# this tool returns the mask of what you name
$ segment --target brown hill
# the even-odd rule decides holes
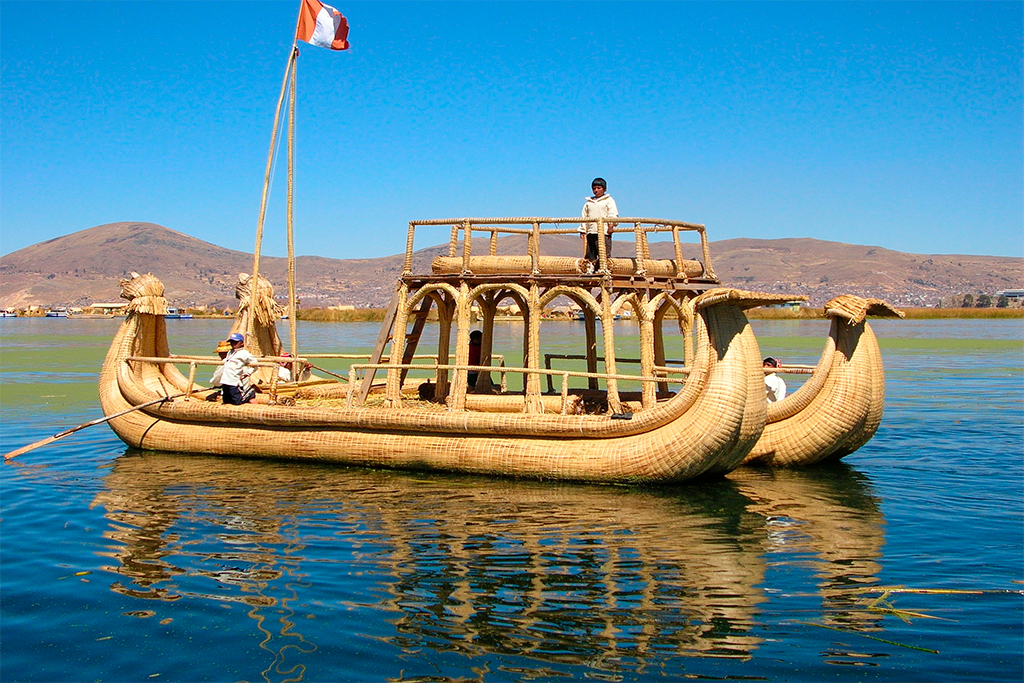
[[[226,249],[152,223],[123,222],[94,227],[38,244],[0,257],[0,307],[14,307],[66,305],[79,306],[98,301],[116,301],[119,279],[131,271],[152,272],[163,280],[170,303],[179,306],[208,305],[233,308],[236,275],[252,270],[252,255]],[[722,283],[764,291],[808,294],[817,306],[840,292],[882,297],[896,305],[936,305],[941,298],[962,293],[987,293],[1024,286],[1024,259],[1007,257],[908,254],[879,248],[807,239],[758,240],[736,239],[710,243],[713,263]],[[358,307],[385,307],[402,264],[402,255],[379,258],[340,260],[309,256],[298,257],[296,265],[298,295],[305,308],[349,303]],[[579,255],[581,242],[573,235],[544,238],[544,252],[553,255]],[[276,284],[280,295],[285,293],[286,261],[282,258],[262,258],[260,270]],[[415,269],[421,271],[446,247],[433,247],[416,252]],[[511,253],[525,246],[520,238],[503,238],[498,253]],[[651,246],[652,257],[671,258],[670,244],[660,243]],[[633,249],[631,242],[615,240],[615,255],[626,256]],[[700,247],[689,244],[685,256],[698,257]]]

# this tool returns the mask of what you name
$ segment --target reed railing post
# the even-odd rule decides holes
[[[489,255],[494,257],[497,253],[498,230],[492,230],[490,234],[489,247]]]
[[[189,373],[188,383],[186,392],[186,399],[191,399],[193,392],[195,377],[197,368],[197,364],[194,360],[189,363],[190,368]]]
[[[415,223],[410,221],[408,226],[407,239],[405,258],[403,264],[403,275],[409,275],[412,273],[413,255],[414,243]]]
[[[457,254],[457,245],[460,226],[459,224],[453,224],[451,227],[448,256],[454,258]]]
[[[538,222],[533,222],[531,232],[529,237],[528,248],[529,254],[531,258],[531,265],[532,275],[536,276],[540,274],[539,257],[540,226]]]
[[[678,278],[686,278],[681,245],[679,239],[679,226],[672,225],[672,230],[675,260],[675,276]]]
[[[561,414],[563,415],[567,414],[567,405],[569,386],[569,374],[565,372],[562,376],[561,395]],[[552,376],[548,374],[549,384]]]
[[[354,364],[349,367],[349,383],[348,390],[346,393],[346,403],[345,405],[346,409],[352,409],[353,395],[355,391],[357,379],[357,374],[355,365]]]
[[[277,388],[279,377],[277,367],[274,367],[271,376],[270,386],[269,388],[270,400],[272,404],[276,404],[277,400]]]
[[[469,275],[473,273],[470,267],[471,251],[471,243],[472,239],[471,235],[472,231],[471,223],[469,221],[465,221],[463,225],[463,256],[462,275]]]
[[[598,238],[599,272],[604,275],[609,274],[609,269],[607,247],[607,242],[609,237],[606,232],[605,218],[598,218]]]
[[[639,277],[646,277],[645,257],[646,239],[645,234],[642,229],[642,223],[636,222],[634,225],[634,233],[636,256],[636,261],[635,274]]]
[[[700,236],[702,247],[702,252],[704,260],[704,276],[711,279],[716,279],[715,273],[712,265],[710,251],[704,226],[698,226],[698,231]]]

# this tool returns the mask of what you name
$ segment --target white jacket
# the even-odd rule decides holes
[[[619,215],[615,201],[609,194],[604,194],[599,199],[592,196],[587,198],[582,210],[582,217],[586,219],[609,218],[619,217]],[[579,233],[596,234],[598,230],[597,223],[592,222],[580,224]],[[611,226],[607,223],[605,223],[606,234],[611,234],[612,230]]]
[[[254,371],[258,363],[257,358],[243,348],[231,351],[222,362],[222,372],[220,378],[220,385],[247,387],[249,383],[249,377]]]
[[[768,403],[772,403],[780,401],[786,397],[787,389],[785,382],[776,373],[772,373],[765,376],[766,396]]]

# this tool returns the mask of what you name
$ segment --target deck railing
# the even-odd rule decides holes
[[[651,377],[563,370],[505,367],[504,372],[526,375],[553,375],[561,377],[561,414],[567,414],[569,383],[569,377],[577,377],[624,381],[685,383],[686,377],[674,378],[663,376]],[[390,369],[411,370],[436,370],[477,372],[494,370],[488,366],[446,364],[429,366],[418,364],[393,365],[380,363],[381,364],[354,364],[349,367],[350,377],[349,382],[351,387],[358,379],[358,373],[368,370],[386,370]],[[660,373],[688,375],[690,369],[682,368],[658,368]],[[353,392],[348,392],[346,400],[346,409],[352,408]]]
[[[587,220],[578,217],[556,218],[522,217],[518,218],[469,218],[410,221],[408,230],[403,275],[412,275],[416,226],[451,226],[448,257],[457,257],[460,237],[462,241],[463,272],[469,272],[474,233],[489,233],[488,255],[497,255],[498,235],[526,235],[528,239],[527,255],[531,258],[533,274],[542,274],[540,264],[540,237],[547,235],[577,234],[580,223],[597,223],[599,236],[605,234],[606,225],[611,224],[617,233],[629,231],[633,232],[637,263],[650,259],[649,233],[671,233],[674,257],[679,271],[676,275],[682,277],[683,254],[679,237],[681,232],[697,232],[700,238],[705,276],[715,280],[706,233],[705,225],[662,219],[627,217]],[[599,260],[597,272],[604,275],[610,274],[605,240],[598,239]],[[557,226],[570,225],[575,227],[541,227],[545,225]],[[621,229],[630,224],[632,229]]]
[[[570,377],[622,381],[669,383],[683,384],[691,371],[688,367],[655,366],[656,376],[599,373],[580,371],[514,367],[505,367],[502,360],[501,366],[439,364],[435,362],[430,364],[416,363],[393,365],[387,362],[350,364],[348,371],[348,387],[356,387],[359,382],[359,374],[369,370],[381,370],[396,369],[402,370],[459,371],[475,372],[500,371],[502,392],[507,391],[506,373],[529,375],[546,375],[548,379],[549,395],[554,393],[552,378],[556,376],[561,378],[561,414],[567,414]],[[128,356],[125,361],[159,364],[189,364],[188,386],[185,393],[190,399],[194,392],[195,373],[199,365],[217,366],[223,363],[221,359],[198,356],[175,356],[166,357]],[[306,363],[308,358],[366,358],[369,354],[311,354],[301,357],[263,357],[258,359],[257,366],[275,368],[282,363]],[[811,366],[791,365],[777,368],[764,368],[765,374],[773,372],[781,374],[812,374],[815,368]],[[273,372],[269,389],[271,399],[276,399],[278,379],[277,374]],[[545,358],[560,358],[585,360],[585,356],[575,356],[563,354],[550,354]],[[346,394],[346,409],[352,409],[354,392],[350,389]],[[632,359],[618,359],[628,363]],[[415,358],[430,358],[428,355]]]
[[[586,361],[588,356],[581,354],[544,354],[544,365],[546,370],[553,370],[551,360],[579,360]],[[616,363],[635,364],[640,364],[641,360],[637,358],[620,358],[616,356]],[[665,365],[669,364],[681,366],[685,366],[685,361],[673,359],[665,359]],[[547,380],[548,392],[552,394],[554,390],[553,383],[553,375],[548,375]],[[670,370],[669,368],[657,366],[653,369],[657,372],[662,373]],[[596,356],[592,359],[596,362],[605,362],[604,356]],[[671,368],[672,371],[681,370],[681,368]]]

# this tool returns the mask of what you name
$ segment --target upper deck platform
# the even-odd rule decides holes
[[[654,218],[619,217],[611,221],[596,219],[599,235],[611,222],[615,237],[631,234],[633,241],[615,240],[614,257],[608,258],[603,240],[598,240],[599,259],[592,273],[585,258],[545,255],[544,240],[552,241],[552,235],[578,235],[581,218],[510,217],[506,218],[476,218],[436,219],[410,222],[402,278],[407,284],[414,287],[437,281],[482,283],[501,282],[534,282],[542,285],[573,284],[585,287],[636,288],[701,291],[720,285],[713,269],[704,225]],[[417,226],[451,226],[447,255],[439,255],[430,262],[429,271],[420,262],[418,270],[414,270],[415,233]],[[699,238],[701,259],[684,259],[681,235],[693,235]],[[651,259],[651,241],[659,241],[671,244],[673,258]],[[501,240],[513,236],[526,237],[526,246],[522,248],[522,240]],[[620,256],[628,249],[629,257]],[[668,236],[670,240],[657,240]]]

